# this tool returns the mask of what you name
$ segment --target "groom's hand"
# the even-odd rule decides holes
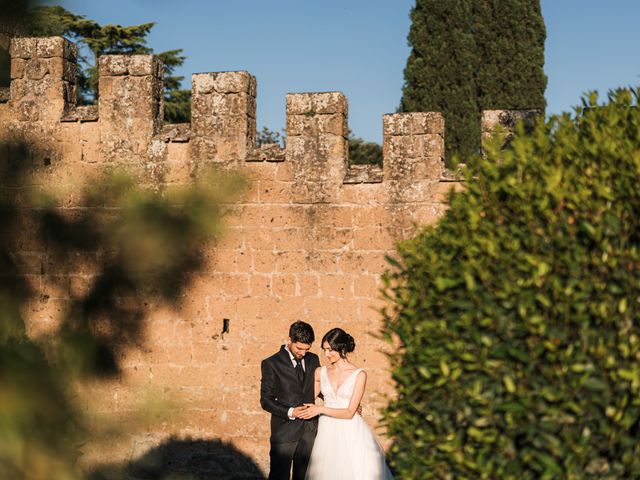
[[[358,415],[362,416],[362,406],[363,405],[359,404],[357,409],[356,412]]]
[[[295,418],[301,418],[301,416],[302,412],[308,408],[307,406],[303,405],[301,406],[296,407],[293,409],[292,416]]]
[[[317,416],[321,414],[321,407],[314,404],[304,404],[305,409],[301,414],[301,418],[308,420]]]

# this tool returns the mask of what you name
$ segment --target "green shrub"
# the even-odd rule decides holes
[[[438,224],[422,231],[417,237],[399,245],[398,256],[386,277],[391,306],[385,313],[384,333],[400,347],[391,358],[397,394],[384,415],[394,443],[390,454],[400,479],[640,479],[640,115],[637,91],[621,90],[611,93],[605,105],[598,107],[595,93],[575,112],[540,122],[527,137],[520,128],[509,150],[500,151],[497,142],[467,169],[465,191],[450,195],[450,208]]]

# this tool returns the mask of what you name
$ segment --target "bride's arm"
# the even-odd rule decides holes
[[[351,419],[356,414],[365,390],[367,377],[365,371],[360,371],[356,378],[356,383],[348,407],[343,409],[332,408],[310,404],[304,404],[309,407],[301,414],[302,418],[308,419],[320,415],[325,415],[341,419]]]

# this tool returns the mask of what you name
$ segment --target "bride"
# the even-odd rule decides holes
[[[361,416],[356,414],[365,390],[367,376],[365,371],[347,361],[347,354],[354,351],[355,345],[353,337],[340,328],[333,328],[322,339],[321,347],[330,365],[317,368],[315,372],[315,396],[323,395],[324,405],[306,404],[301,417],[307,419],[320,415],[317,435],[314,444],[305,480],[358,480],[389,480],[393,478],[385,462],[384,453],[374,437],[370,429]]]

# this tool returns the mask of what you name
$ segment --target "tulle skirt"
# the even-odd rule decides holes
[[[352,419],[338,419],[322,415],[319,419],[318,431],[314,444],[305,480],[389,480],[393,478],[385,462],[384,452],[376,440],[371,430],[362,417],[356,414]]]

